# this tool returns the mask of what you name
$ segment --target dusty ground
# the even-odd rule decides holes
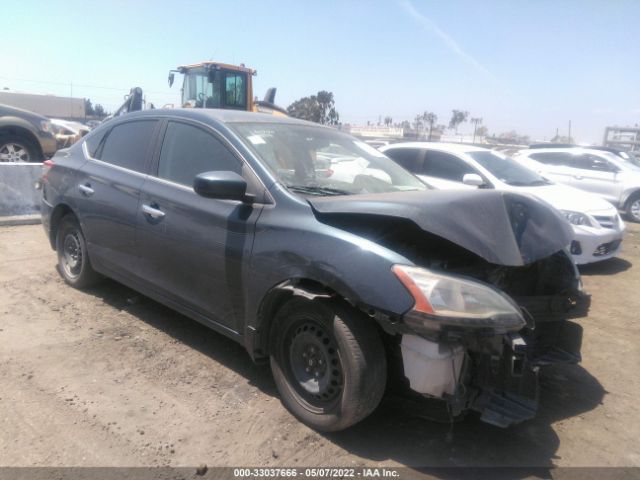
[[[268,368],[255,366],[241,346],[111,281],[85,293],[65,286],[54,269],[55,259],[40,226],[0,227],[0,465],[29,466],[245,465],[257,466],[368,465],[452,466],[465,465],[588,466],[640,466],[638,399],[640,395],[640,329],[638,325],[640,272],[640,226],[631,224],[621,258],[583,269],[585,288],[593,294],[592,314],[581,322],[585,328],[582,365],[557,368],[545,374],[538,418],[508,430],[491,427],[471,418],[454,425],[451,437],[448,426],[412,416],[402,403],[386,401],[373,416],[347,432],[322,436],[297,422],[280,404]]]

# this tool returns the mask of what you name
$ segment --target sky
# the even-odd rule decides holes
[[[142,86],[147,99],[157,105],[179,102],[179,82],[168,88],[167,72],[178,65],[208,60],[244,64],[258,70],[253,92],[261,98],[268,87],[277,87],[276,103],[285,107],[295,100],[322,90],[333,91],[341,122],[356,124],[375,123],[389,115],[396,123],[428,110],[439,115],[438,123],[448,124],[453,109],[470,111],[470,117],[481,117],[490,134],[514,130],[540,141],[567,134],[569,120],[574,138],[579,142],[600,143],[606,125],[640,125],[640,0],[429,1],[425,0],[353,1],[163,1],[62,1],[0,0],[2,23],[0,30],[0,87],[17,91],[86,97],[110,110],[117,108],[131,87]],[[473,128],[468,122],[458,129],[463,133]]]

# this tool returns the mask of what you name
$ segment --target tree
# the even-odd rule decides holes
[[[96,104],[94,108],[94,114],[99,118],[103,118],[107,116],[108,114],[105,110],[103,106],[99,104]]]
[[[480,125],[477,129],[476,133],[478,137],[486,137],[488,134],[488,128],[485,126],[484,125]]]
[[[480,124],[481,124],[483,119],[479,117],[475,117],[470,120],[474,125],[473,142],[474,143],[475,143],[476,135],[479,123]]]
[[[411,128],[411,125],[409,121],[405,120],[398,124],[400,128],[407,130]]]
[[[95,111],[93,106],[91,100],[87,98],[84,99],[85,109],[85,116],[91,116],[95,115]]]
[[[389,127],[390,126],[392,125],[393,121],[392,117],[388,116],[385,116],[384,121],[385,126]]]
[[[418,114],[415,118],[413,124],[414,122],[414,127],[416,131],[416,134],[419,135],[419,133],[422,129],[423,125],[423,120],[422,115]]]
[[[455,133],[457,134],[457,130],[459,125],[467,120],[469,113],[468,111],[455,110],[452,110],[452,115],[451,119],[449,123],[449,129],[455,129]]]
[[[530,143],[530,138],[526,135],[521,135],[514,130],[500,134],[496,139],[502,143],[508,144],[527,145]]]
[[[437,122],[438,118],[436,114],[432,112],[425,111],[422,115],[422,118],[425,123],[429,125],[429,133],[428,140],[431,141],[432,137],[433,127],[436,122]]]
[[[557,134],[549,141],[552,143],[573,144],[574,144],[574,140],[573,137],[570,137],[562,135]]]
[[[317,94],[297,100],[287,107],[287,111],[290,116],[326,125],[337,125],[339,121],[339,115],[335,108],[335,104],[332,92],[320,91]]]

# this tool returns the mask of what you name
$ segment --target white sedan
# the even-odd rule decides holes
[[[570,250],[577,264],[591,263],[613,257],[619,252],[625,229],[625,225],[614,206],[597,196],[565,185],[555,184],[510,158],[491,150],[469,145],[417,142],[388,145],[379,149],[384,153],[429,184],[440,189],[490,188],[531,194],[548,203],[560,211],[572,225],[575,236],[570,246]]]

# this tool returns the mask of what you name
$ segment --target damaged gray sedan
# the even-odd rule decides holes
[[[70,286],[86,287],[107,275],[243,344],[255,361],[269,361],[284,405],[301,421],[321,431],[344,430],[372,413],[388,390],[442,400],[453,417],[475,410],[483,421],[504,427],[533,417],[538,409],[538,368],[555,363],[574,363],[580,361],[581,327],[569,319],[586,315],[590,298],[582,292],[579,276],[566,248],[571,239],[570,225],[551,208],[532,197],[494,191],[434,192],[378,151],[346,134],[310,123],[253,113],[196,109],[190,110],[152,110],[112,120],[48,162],[43,175],[43,224],[59,259],[59,271]]]

